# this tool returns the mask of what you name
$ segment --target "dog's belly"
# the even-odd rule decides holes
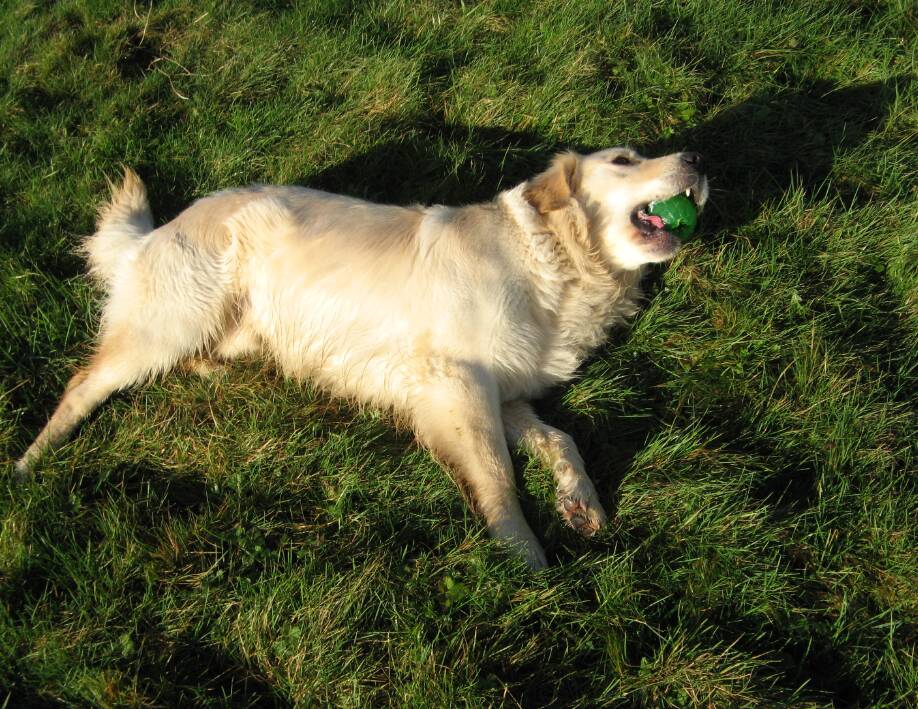
[[[334,271],[319,276],[276,265],[262,269],[255,263],[250,274],[245,322],[254,330],[285,373],[296,378],[308,378],[335,394],[372,402],[385,406],[397,406],[402,403],[408,388],[413,353],[417,346],[409,321],[414,317],[393,294],[361,288],[359,283],[349,282],[345,271]],[[415,326],[424,331],[424,323],[414,322]]]
[[[411,276],[407,265],[389,264],[386,278],[360,277],[359,268],[332,268],[320,273],[302,266],[295,255],[285,250],[262,261],[254,260],[248,270],[245,322],[265,345],[286,375],[312,380],[334,394],[389,407],[405,408],[414,392],[426,388],[432,380],[448,375],[456,364],[473,365],[493,374],[503,400],[535,395],[558,379],[541,368],[545,361],[545,334],[532,318],[520,292],[505,288],[457,289],[452,281]]]
[[[556,324],[534,306],[526,278],[514,261],[489,237],[487,220],[473,230],[455,229],[455,211],[442,208],[419,210],[377,206],[312,191],[288,189],[259,194],[231,217],[229,229],[236,237],[243,308],[242,327],[263,343],[285,373],[298,378],[309,378],[335,394],[402,409],[414,392],[458,364],[478,366],[495,378],[503,400],[534,396],[572,375],[580,359],[565,354],[566,346],[556,341]]]
[[[330,393],[386,407],[405,409],[412,393],[428,385],[431,379],[447,374],[455,362],[481,359],[485,338],[475,305],[448,285],[412,273],[411,263],[399,260],[371,265],[354,259],[336,266],[319,256],[322,246],[306,246],[254,259],[247,270],[246,326],[252,328],[287,375],[314,381]]]

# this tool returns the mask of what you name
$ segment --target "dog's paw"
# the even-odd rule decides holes
[[[503,527],[491,529],[491,533],[503,543],[514,553],[526,562],[530,569],[536,571],[548,567],[548,562],[544,550],[536,537],[529,527],[524,524],[514,528]]]
[[[589,478],[582,474],[578,476],[572,472],[568,475],[559,475],[559,481],[557,491],[557,509],[563,520],[571,527],[585,536],[592,536],[607,522],[607,515],[600,502],[594,487]]]
[[[30,461],[25,456],[13,464],[13,480],[18,483],[25,483],[32,479],[32,466]]]
[[[526,548],[521,550],[523,557],[527,564],[534,572],[548,567],[548,562],[545,553],[539,544],[529,544]]]

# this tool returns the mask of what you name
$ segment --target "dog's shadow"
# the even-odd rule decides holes
[[[896,96],[910,80],[907,76],[884,81],[842,88],[828,81],[792,81],[793,87],[757,94],[735,106],[717,113],[709,120],[682,130],[671,137],[648,146],[651,152],[663,153],[688,147],[703,153],[713,190],[711,208],[705,215],[706,231],[729,233],[756,218],[764,204],[782,196],[792,184],[799,185],[809,194],[826,188],[848,205],[870,201],[874,188],[862,176],[854,174],[833,175],[833,167],[843,154],[859,147],[883,123]]]
[[[754,95],[732,107],[714,111],[710,119],[684,127],[668,137],[633,147],[652,156],[687,148],[702,153],[713,196],[704,217],[702,239],[727,241],[739,228],[755,219],[766,204],[779,198],[794,184],[810,194],[825,189],[848,205],[870,200],[873,187],[858,175],[833,175],[833,168],[844,153],[857,149],[885,120],[892,102],[909,78],[901,78],[843,88],[829,82],[788,80],[788,86]],[[570,149],[585,153],[611,146],[562,143],[541,133],[455,125],[435,116],[384,126],[382,132],[401,136],[297,180],[304,185],[393,204],[436,203],[459,205],[492,198],[495,193],[519,183],[545,167],[552,153]],[[653,416],[636,419],[626,429],[617,425],[603,428],[575,415],[554,392],[538,406],[547,420],[578,437],[588,467],[611,507],[624,471],[660,424]],[[633,375],[642,386],[647,411],[660,408],[651,364]],[[649,293],[655,292],[661,271],[649,274]]]
[[[841,89],[828,81],[796,82],[796,87],[758,93],[732,107],[715,112],[711,119],[687,126],[668,137],[633,147],[651,156],[684,149],[700,151],[715,194],[704,222],[705,232],[731,231],[755,218],[765,203],[784,193],[793,181],[810,192],[824,186],[840,153],[857,148],[884,121],[894,97],[910,79],[903,77]],[[545,167],[552,153],[570,149],[585,153],[612,146],[564,143],[532,131],[514,131],[496,127],[476,128],[452,124],[435,115],[382,126],[381,133],[402,136],[296,180],[304,185],[393,204],[432,203],[459,205],[492,198],[497,191],[517,184]],[[871,198],[871,186],[856,174],[833,180],[832,189],[847,202]]]

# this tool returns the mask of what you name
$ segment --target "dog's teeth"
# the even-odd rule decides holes
[[[685,191],[685,195],[688,197],[692,196],[691,195],[691,188],[687,188]]]

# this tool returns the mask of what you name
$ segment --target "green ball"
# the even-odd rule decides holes
[[[693,201],[683,194],[679,194],[665,200],[650,203],[648,207],[648,213],[659,217],[663,220],[666,229],[681,238],[688,238],[694,233],[697,223],[697,211]]]

